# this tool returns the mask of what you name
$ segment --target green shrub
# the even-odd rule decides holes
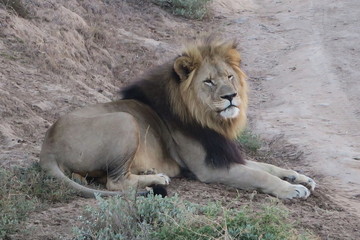
[[[98,207],[89,207],[81,218],[84,227],[79,229],[75,229],[76,239],[81,240],[89,239],[120,240],[124,239],[131,240],[135,239],[160,240],[188,240],[233,239],[255,240],[260,239],[272,240],[279,239],[306,239],[306,236],[300,236],[294,229],[287,219],[287,214],[285,210],[277,206],[268,206],[256,212],[253,208],[229,209],[223,208],[219,203],[210,203],[204,206],[181,200],[176,196],[163,198],[152,195],[146,198],[140,197],[131,199],[117,196],[107,199],[97,197],[98,203]]]
[[[208,10],[207,6],[208,4],[211,0],[153,0],[154,3],[166,9],[175,15],[182,16],[186,18],[195,19],[201,19],[206,15]]]
[[[261,142],[260,138],[256,135],[254,135],[251,131],[247,129],[248,130],[243,131],[239,137],[238,136],[238,140],[245,151],[251,153],[255,153],[259,150],[261,146]]]
[[[33,211],[36,205],[36,201],[29,198],[22,190],[24,183],[22,182],[15,176],[9,171],[3,170],[5,169],[0,169],[0,182],[1,186],[0,191],[0,239],[4,238],[7,234],[16,230],[16,228],[20,222],[25,219],[29,212]]]
[[[40,167],[39,163],[34,163],[26,168],[15,168],[12,170],[16,178],[20,181],[22,186],[21,191],[22,192],[37,199],[43,203],[49,203],[66,202],[74,198],[76,192],[63,183],[61,183],[56,179],[47,175]]]
[[[16,168],[8,170],[4,169],[0,169],[0,235],[0,239],[5,238],[6,235],[11,233],[18,229],[21,222],[27,218],[30,213],[37,209],[42,209],[51,203],[71,200],[75,195],[73,191],[68,189],[64,184],[60,184],[57,180],[47,176],[40,168],[39,163],[35,163],[27,168]]]

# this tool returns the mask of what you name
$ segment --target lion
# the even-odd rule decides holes
[[[205,183],[220,183],[240,189],[260,191],[284,199],[307,198],[314,189],[316,184],[311,178],[293,171],[267,164],[243,159],[241,150],[237,143],[236,138],[246,125],[246,113],[248,104],[246,76],[240,67],[241,60],[235,40],[221,40],[209,37],[189,44],[181,54],[169,62],[157,67],[132,84],[121,90],[121,100],[94,105],[80,109],[63,116],[50,127],[46,134],[40,156],[40,165],[51,175],[67,183],[85,197],[94,197],[94,193],[105,195],[121,194],[128,188],[143,189],[150,186],[165,186],[170,183],[170,179],[189,172],[198,180]],[[107,190],[96,190],[80,184],[65,173],[70,174],[81,181],[88,177],[100,179],[104,182]]]

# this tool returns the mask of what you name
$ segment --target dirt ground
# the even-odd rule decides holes
[[[261,82],[261,93],[268,97],[255,109],[255,129],[265,137],[271,138],[275,135],[283,134],[289,142],[296,145],[305,152],[304,163],[309,165],[308,170],[321,174],[324,178],[322,185],[332,192],[331,196],[348,210],[360,215],[360,96],[359,72],[360,61],[358,57],[360,52],[359,46],[360,1],[334,1],[323,0],[319,1],[304,1],[300,4],[284,4],[292,1],[283,1],[279,3],[268,3],[266,10],[261,10],[261,14],[267,21],[261,21],[258,36],[263,37],[256,42],[261,46],[262,56],[254,56],[253,61],[265,62],[260,64],[261,71],[250,72],[252,76],[256,76]],[[271,45],[266,46],[270,39]]]
[[[235,0],[214,0],[210,16],[204,21],[188,20],[173,16],[147,1],[34,0],[26,1],[30,16],[25,19],[0,8],[0,167],[25,165],[38,160],[42,140],[47,129],[59,116],[72,110],[93,103],[110,101],[117,98],[117,90],[131,81],[152,66],[163,62],[177,54],[183,41],[191,39],[200,34],[214,32],[223,36],[239,39],[243,60],[243,67],[248,75],[251,89],[250,97],[249,124],[268,144],[261,149],[265,152],[271,149],[274,157],[258,157],[262,160],[294,169],[313,177],[318,184],[316,191],[306,200],[282,201],[289,210],[291,219],[302,229],[308,229],[323,239],[360,239],[360,160],[360,99],[359,68],[360,2],[353,0],[338,1],[334,0],[305,1]],[[25,229],[31,230],[31,239],[71,239],[73,227],[82,211],[81,206],[94,204],[94,200],[79,199],[67,204],[59,204],[43,212],[34,213],[24,225]],[[273,200],[267,195],[240,191],[215,184],[204,184],[184,179],[174,179],[169,189],[170,194],[178,193],[182,198],[198,202],[217,200],[237,206],[247,204],[259,204]],[[11,239],[30,239],[23,234],[15,234]]]

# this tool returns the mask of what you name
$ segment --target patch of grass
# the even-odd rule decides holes
[[[259,150],[262,144],[260,139],[258,136],[253,134],[250,130],[246,129],[246,130],[242,132],[240,136],[239,135],[238,140],[245,151],[249,153],[254,154]]]
[[[146,198],[140,197],[131,199],[118,196],[106,199],[97,196],[98,203],[98,207],[89,207],[81,218],[84,227],[75,230],[78,240],[92,239],[115,240],[125,239],[184,240],[237,239],[251,240],[264,239],[270,240],[281,239],[307,239],[306,236],[300,235],[298,233],[289,222],[287,218],[287,213],[283,208],[274,205],[262,207],[264,208],[258,211],[254,211],[251,207],[247,207],[239,209],[231,209],[223,208],[220,204],[212,203],[204,206],[181,200],[176,196],[163,198],[152,195]]]
[[[23,18],[28,18],[29,14],[28,10],[26,8],[23,4],[21,0],[0,0],[0,4],[4,5],[6,9],[15,13],[19,16]]]
[[[68,187],[54,179],[46,175],[40,168],[39,163],[35,163],[27,168],[15,168],[10,170],[0,169],[0,239],[4,238],[8,234],[12,233],[17,229],[19,229],[19,224],[28,217],[29,214],[34,211],[39,209],[43,209],[51,203],[68,201],[74,197],[74,192],[68,189]]]
[[[23,191],[29,195],[35,197],[44,203],[50,203],[67,202],[70,200],[74,199],[75,191],[71,189],[65,184],[60,182],[56,179],[47,175],[41,168],[37,162],[26,168],[15,168],[13,171],[16,177],[24,184]]]
[[[13,232],[21,221],[25,219],[29,212],[33,211],[35,209],[36,201],[29,198],[26,194],[21,191],[24,185],[16,176],[10,172],[0,168],[0,182],[1,186],[0,191],[0,239],[4,238],[7,234]]]
[[[0,56],[9,60],[10,60],[14,61],[17,60],[17,58],[9,54],[5,53],[0,53]]]
[[[175,15],[182,16],[186,18],[195,19],[203,19],[206,14],[207,14],[208,10],[207,6],[208,4],[211,0],[153,0],[154,3],[166,9]]]

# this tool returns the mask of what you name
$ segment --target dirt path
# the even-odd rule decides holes
[[[254,91],[251,95],[253,103],[251,115],[254,119],[254,129],[266,138],[270,139],[283,134],[288,142],[297,146],[306,153],[305,159],[306,169],[321,179],[320,184],[326,187],[333,198],[347,209],[360,215],[360,85],[359,81],[360,73],[359,45],[360,41],[360,2],[356,0],[339,1],[329,0],[296,2],[291,0],[267,1],[259,0],[247,5],[245,9],[230,27],[239,38],[244,49],[244,61],[249,66],[245,67],[252,81]]]

